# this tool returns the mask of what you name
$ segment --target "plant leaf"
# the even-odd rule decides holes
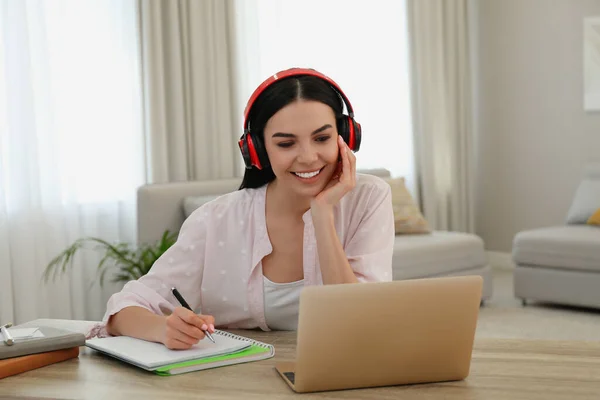
[[[157,260],[176,242],[177,234],[166,230],[159,241],[151,245],[143,245],[136,248],[132,245],[125,242],[112,244],[102,239],[95,237],[86,237],[78,239],[51,260],[45,269],[42,277],[45,282],[53,281],[59,276],[72,270],[75,257],[80,250],[91,248],[96,251],[105,252],[96,269],[96,279],[92,284],[99,280],[100,286],[103,286],[106,275],[112,268],[118,271],[111,281],[119,282],[137,279],[147,274]]]

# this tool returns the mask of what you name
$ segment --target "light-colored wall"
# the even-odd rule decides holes
[[[521,230],[563,223],[584,166],[589,161],[600,161],[600,112],[586,113],[583,108],[583,17],[588,16],[600,16],[600,0],[473,0],[476,42],[474,55],[477,150],[478,159],[476,216],[477,220],[477,233],[485,240],[487,250],[509,252],[514,235]]]

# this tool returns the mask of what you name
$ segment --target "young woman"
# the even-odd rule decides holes
[[[354,121],[352,107],[340,88],[329,78],[311,69],[290,69],[276,74],[259,86],[250,99],[245,111],[244,133],[239,144],[247,167],[240,190],[222,196],[196,210],[183,224],[177,242],[158,260],[146,276],[126,284],[123,290],[110,298],[99,335],[126,335],[162,343],[173,349],[188,349],[217,327],[296,330],[300,290],[306,285],[337,284],[391,280],[394,228],[390,187],[385,181],[370,175],[356,174],[354,151],[358,150],[361,138],[360,125]],[[177,289],[197,314],[182,307],[170,290]],[[342,114],[345,103],[349,115]]]

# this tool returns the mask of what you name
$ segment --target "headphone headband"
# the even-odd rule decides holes
[[[354,116],[353,109],[350,102],[337,83],[327,76],[313,69],[301,68],[291,68],[277,73],[268,78],[254,91],[249,99],[244,111],[244,131],[247,130],[249,114],[253,104],[263,91],[278,80],[295,76],[312,76],[320,78],[326,81],[340,94],[346,106],[349,117],[353,118]]]
[[[360,124],[354,120],[353,109],[348,99],[341,89],[332,79],[321,73],[312,69],[298,68],[291,68],[277,73],[265,80],[252,94],[248,102],[244,111],[244,123],[243,127],[244,131],[238,143],[246,168],[249,169],[255,167],[260,170],[269,165],[269,161],[267,153],[261,141],[260,135],[253,137],[254,133],[251,133],[248,125],[249,121],[248,119],[252,107],[257,98],[271,85],[278,80],[296,76],[314,76],[328,83],[333,90],[341,97],[349,114],[336,118],[336,122],[338,133],[348,145],[351,150],[355,152],[359,150],[362,136],[362,129]]]

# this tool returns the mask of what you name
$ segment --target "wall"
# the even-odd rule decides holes
[[[600,16],[600,0],[475,0],[471,3],[474,17],[474,93],[476,108],[475,120],[477,159],[476,231],[485,241],[487,250],[510,252],[514,235],[521,230],[563,223],[586,161],[600,161],[600,112],[586,113],[583,109],[583,17],[588,16]]]

